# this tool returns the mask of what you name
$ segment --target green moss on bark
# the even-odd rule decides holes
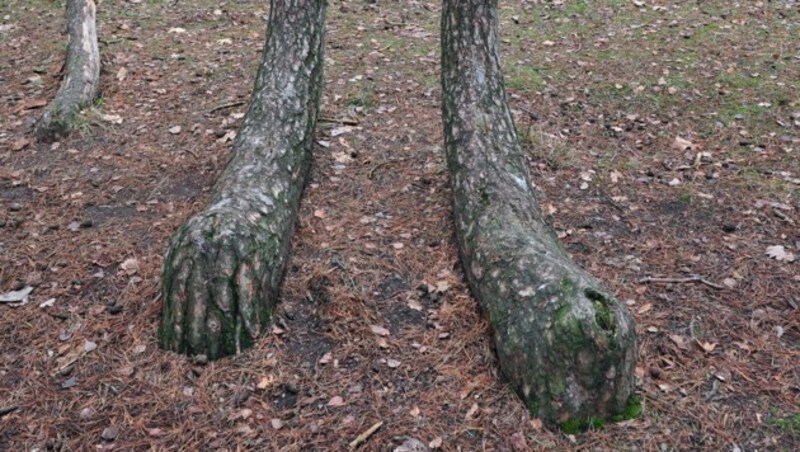
[[[641,415],[641,400],[636,396],[631,396],[627,404],[622,412],[606,418],[597,417],[581,418],[573,418],[560,423],[559,427],[564,433],[573,434],[584,432],[591,429],[597,430],[603,428],[608,423],[614,423],[637,418]]]

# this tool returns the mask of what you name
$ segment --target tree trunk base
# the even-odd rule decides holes
[[[302,190],[310,167],[312,145],[322,82],[325,0],[274,0],[271,5],[266,43],[251,102],[233,147],[232,157],[214,189],[210,206],[186,222],[173,237],[164,263],[163,282],[164,304],[158,340],[162,348],[191,355],[202,354],[214,359],[238,353],[247,348],[266,330],[272,319]]]
[[[57,94],[47,107],[35,127],[35,134],[38,140],[48,142],[68,134],[74,127],[77,116],[85,106],[90,105],[99,93],[100,61],[95,19],[96,8],[94,0],[67,0],[68,33],[69,39],[65,63],[65,74]]]
[[[455,224],[460,255],[471,290],[490,320],[499,362],[504,375],[535,417],[539,417],[549,426],[587,426],[594,419],[608,419],[625,413],[634,388],[634,370],[637,354],[637,346],[633,321],[627,309],[570,259],[542,218],[528,175],[527,165],[518,141],[505,93],[498,54],[497,0],[445,0],[442,18],[442,74],[445,145],[454,199]]]
[[[238,353],[249,347],[269,324],[277,297],[277,291],[284,253],[279,249],[282,236],[270,234],[269,228],[258,223],[259,218],[247,218],[246,212],[222,209],[205,211],[191,218],[173,237],[164,268],[164,290],[165,304],[159,337],[162,348],[192,355],[203,354],[212,359]]]

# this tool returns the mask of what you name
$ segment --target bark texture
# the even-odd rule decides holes
[[[248,347],[269,325],[277,299],[300,197],[310,166],[312,145],[322,82],[325,0],[272,0],[266,42],[250,104],[234,144],[232,157],[213,190],[210,206],[186,222],[173,237],[164,265],[163,282],[164,303],[159,338],[162,348],[188,354],[203,354],[213,359],[236,353]]]
[[[498,29],[497,0],[444,0],[442,23],[442,62],[443,114],[446,154],[454,197],[455,224],[460,255],[471,290],[490,320],[501,370],[533,414],[552,426],[609,418],[624,412],[634,389],[633,371],[638,353],[633,321],[627,309],[570,259],[542,217],[530,182],[526,165],[507,102],[498,54]]]
[[[65,64],[65,74],[57,94],[47,107],[36,125],[35,134],[39,140],[50,141],[68,133],[72,127],[76,116],[84,106],[92,103],[99,93],[100,60],[96,30],[96,8],[94,0],[68,0],[66,8],[68,23],[68,41]]]

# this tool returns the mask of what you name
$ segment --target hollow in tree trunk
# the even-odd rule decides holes
[[[446,155],[454,198],[454,215],[460,256],[472,292],[490,321],[499,362],[503,373],[534,416],[539,417],[549,425],[578,426],[588,425],[590,421],[610,418],[625,412],[634,388],[634,368],[637,355],[637,346],[633,322],[628,310],[595,280],[573,263],[543,219],[536,200],[508,106],[499,62],[497,0],[444,0],[442,23],[442,62],[443,114]]]
[[[92,103],[98,94],[99,88],[100,61],[95,19],[96,9],[94,0],[67,0],[66,12],[68,23],[68,42],[62,83],[55,97],[48,105],[35,127],[36,138],[43,141],[50,141],[67,134],[73,127],[76,117],[84,106]]]
[[[186,222],[172,238],[163,271],[163,310],[159,333],[162,348],[192,355],[203,354],[213,359],[236,353],[250,346],[270,323],[287,257],[287,252],[303,186],[310,168],[312,144],[322,82],[325,0],[272,0],[266,41],[250,104],[234,144],[231,158],[213,191],[209,206]]]

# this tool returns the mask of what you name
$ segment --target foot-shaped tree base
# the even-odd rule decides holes
[[[213,359],[237,353],[249,347],[269,324],[277,297],[277,289],[283,264],[278,240],[259,224],[260,218],[247,218],[245,213],[226,210],[216,210],[202,213],[190,219],[173,238],[170,251],[164,265],[163,283],[165,302],[159,335],[162,348],[192,355],[204,354]]]
[[[632,318],[626,308],[615,299],[569,258],[542,217],[528,176],[527,163],[519,144],[505,94],[498,53],[498,20],[496,0],[444,0],[442,20],[442,60],[443,116],[446,153],[454,199],[454,213],[459,252],[472,292],[490,319],[500,366],[504,374],[534,416],[541,418],[548,425],[582,425],[591,419],[613,418],[624,412],[634,387],[634,368],[637,356],[637,345]]]
[[[321,88],[326,1],[322,0],[295,1],[272,0],[266,43],[249,108],[244,118],[232,150],[232,155],[212,194],[210,207],[190,219],[174,235],[164,264],[163,283],[164,302],[159,337],[160,347],[186,354],[203,354],[212,359],[238,353],[251,345],[270,323],[276,302],[302,190],[310,168],[312,146]]]
[[[625,411],[633,390],[633,370],[637,357],[634,325],[627,310],[596,281],[559,253],[541,254],[525,246],[515,252],[495,253],[504,248],[502,242],[480,239],[480,257],[471,260],[474,271],[485,268],[488,272],[477,277],[472,275],[473,288],[492,324],[495,346],[502,371],[514,389],[526,403],[532,415],[541,418],[551,425],[595,419],[609,419]]]

